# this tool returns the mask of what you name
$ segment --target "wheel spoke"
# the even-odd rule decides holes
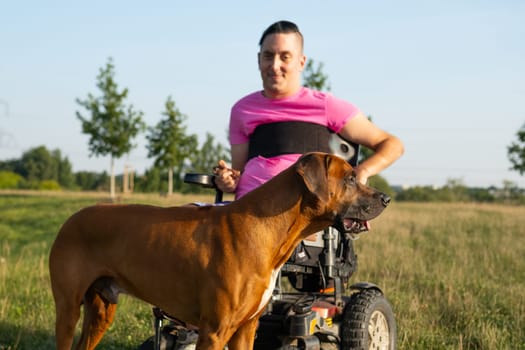
[[[377,310],[372,313],[368,327],[369,345],[369,350],[388,350],[390,341],[389,327],[387,319],[383,313]]]

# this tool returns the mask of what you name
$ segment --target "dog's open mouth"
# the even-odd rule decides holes
[[[366,232],[370,230],[370,223],[366,220],[348,217],[337,216],[333,225],[339,232],[349,233],[355,235],[361,233]]]
[[[366,220],[362,220],[349,218],[345,218],[344,220],[343,218],[343,223],[344,231],[350,233],[359,233],[367,231],[370,229],[370,225],[368,221]]]

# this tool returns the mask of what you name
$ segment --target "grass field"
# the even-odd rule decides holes
[[[370,281],[381,286],[393,307],[398,325],[398,349],[525,349],[525,207],[473,204],[393,203],[380,217],[372,222],[372,230],[356,242],[355,246],[359,259],[359,271],[353,276],[352,281]],[[67,217],[82,207],[105,201],[104,194],[52,193],[45,194],[0,192],[0,350],[31,349],[54,349],[54,307],[50,287],[47,259],[50,247],[60,226]],[[97,349],[134,349],[152,333],[151,307],[124,295],[120,300],[115,322]],[[188,197],[177,195],[171,198],[135,195],[121,200],[125,202],[151,203],[164,206],[186,203],[194,200],[211,201],[211,197]]]

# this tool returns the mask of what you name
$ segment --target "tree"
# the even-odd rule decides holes
[[[194,152],[198,144],[196,135],[186,135],[186,127],[183,123],[188,118],[177,109],[170,95],[165,104],[165,111],[162,113],[165,117],[154,127],[148,128],[149,133],[146,137],[149,142],[147,145],[148,153],[148,157],[155,157],[154,164],[158,167],[168,169],[168,195],[171,195],[173,191],[173,175],[175,169],[176,179],[176,185],[179,189],[182,181],[180,176],[184,166],[184,161]]]
[[[224,145],[219,142],[215,142],[214,136],[210,133],[206,133],[206,138],[201,147],[190,156],[190,163],[184,168],[186,174],[190,172],[195,173],[211,174],[217,163],[217,159],[221,159],[227,162],[231,162],[230,154],[230,150],[225,147]],[[206,192],[208,189],[199,186],[191,185],[184,185],[181,189],[184,194],[184,192],[199,193]]]
[[[135,190],[143,192],[153,192],[166,191],[162,186],[161,180],[162,178],[161,170],[155,166],[150,167],[152,168],[147,169],[143,175],[138,177],[135,181]]]
[[[191,170],[200,173],[209,173],[217,163],[217,159],[222,159],[229,163],[230,159],[229,152],[220,142],[215,143],[215,140],[213,135],[209,133],[206,134],[206,139],[198,152],[196,152],[190,157],[191,161]]]
[[[57,179],[57,166],[56,161],[52,158],[50,153],[45,146],[40,146],[31,149],[23,153],[21,159],[21,165],[20,174],[30,183],[36,184],[40,181],[45,180]]]
[[[449,178],[446,182],[445,186],[442,187],[439,192],[440,199],[443,201],[453,202],[454,201],[468,201],[468,190],[462,179],[453,178]]]
[[[370,178],[367,183],[370,186],[386,194],[391,197],[394,197],[395,193],[394,192],[386,180],[386,179],[378,175],[377,175],[370,177]]]
[[[43,145],[42,146],[34,147],[23,153],[21,158],[4,162],[0,162],[0,170],[6,170],[20,175],[23,179],[19,183],[19,187],[28,188],[33,188],[38,189],[42,181],[53,181],[62,187],[69,188],[74,187],[74,177],[71,164],[67,157],[62,157],[60,150],[57,149],[50,151]]]
[[[328,82],[328,76],[322,72],[323,66],[324,66],[322,62],[317,64],[317,67],[314,67],[314,60],[309,59],[303,72],[303,82],[304,80],[303,86],[312,88],[313,89],[321,91],[325,90],[329,92],[331,88]]]
[[[81,171],[76,173],[75,174],[75,181],[76,185],[80,187],[81,190],[101,191],[102,190],[106,191],[109,190],[108,175],[105,171],[101,173],[94,172],[90,171]]]
[[[515,182],[508,180],[504,180],[503,182],[503,186],[502,193],[505,200],[512,201],[518,201],[521,196],[520,190],[518,186]]]
[[[100,69],[97,78],[97,86],[103,95],[96,97],[89,93],[86,100],[75,99],[77,103],[89,112],[89,117],[85,117],[77,110],[76,115],[82,124],[82,132],[89,135],[89,146],[90,156],[110,156],[111,171],[110,188],[110,194],[111,198],[115,198],[115,186],[114,159],[117,159],[130,152],[135,145],[131,141],[146,127],[142,120],[143,113],[140,111],[135,111],[132,105],[126,105],[125,100],[128,95],[127,87],[120,91],[114,79],[115,74],[113,62],[110,57],[105,67]]]
[[[71,188],[74,186],[74,177],[71,164],[67,157],[62,157],[60,150],[57,149],[50,151],[44,146],[38,146],[23,153],[23,154],[15,169],[15,171],[24,177],[27,182],[26,186],[33,188],[39,188],[42,181],[53,181],[62,187]]]
[[[512,164],[511,170],[517,170],[522,176],[525,172],[525,123],[518,131],[516,134],[517,138],[516,142],[512,142],[510,146],[508,146],[508,157]]]
[[[56,149],[51,152],[51,157],[55,160],[57,168],[57,176],[56,180],[62,187],[69,188],[73,188],[75,185],[75,178],[74,174],[72,170],[72,166],[67,157],[62,158],[61,151],[58,149]]]

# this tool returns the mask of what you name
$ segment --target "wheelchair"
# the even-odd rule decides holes
[[[341,232],[332,227],[323,230],[302,241],[280,271],[272,297],[260,319],[253,350],[348,350],[352,349],[367,350],[394,350],[396,346],[396,324],[392,307],[379,287],[373,283],[365,282],[349,283],[350,278],[357,269],[357,258],[353,246],[355,235]],[[190,327],[155,307],[153,307],[155,335],[147,340],[140,346],[138,350],[194,350],[199,331]],[[335,153],[345,158],[353,166],[357,165],[358,146],[338,137],[330,147]],[[215,187],[213,175],[193,174],[186,174],[184,181],[216,190],[215,202],[222,202],[223,193]]]

